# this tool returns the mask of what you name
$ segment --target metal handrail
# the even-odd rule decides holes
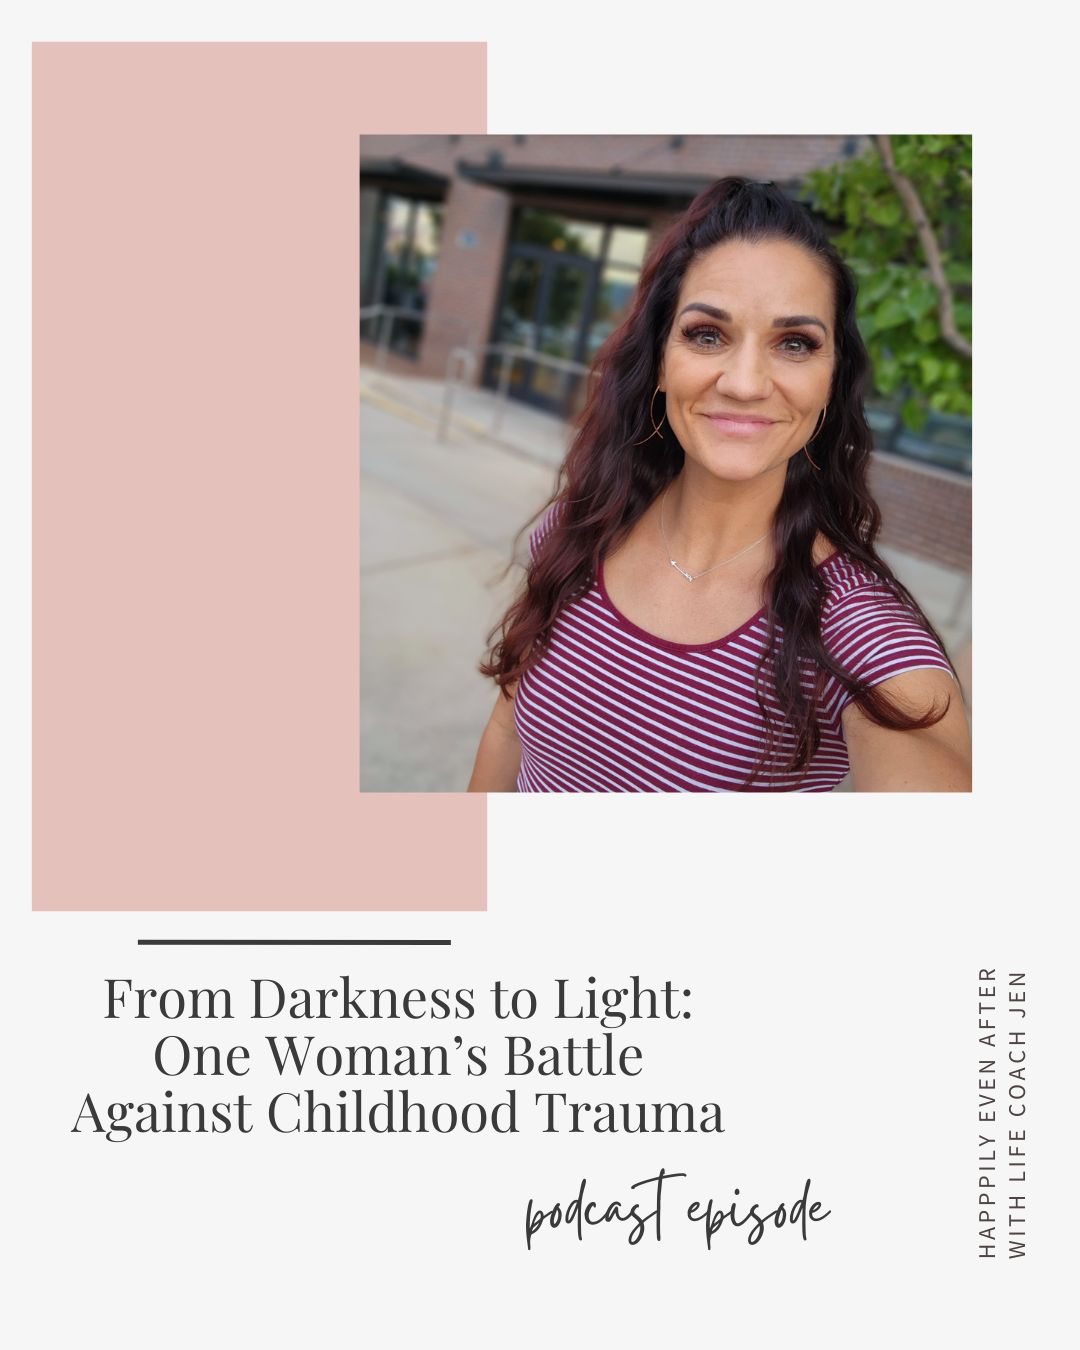
[[[587,376],[590,368],[578,362],[542,353],[531,348],[505,343],[495,343],[469,347],[457,346],[451,349],[447,363],[442,404],[435,437],[441,442],[447,442],[455,390],[463,383],[459,370],[468,370],[468,379],[475,379],[481,355],[497,354],[501,358],[490,433],[494,434],[500,431],[509,397],[510,376],[514,362],[519,359],[553,367],[569,373]]]
[[[426,316],[425,311],[381,304],[362,306],[359,311],[359,321],[361,325],[371,319],[379,319],[376,342],[376,367],[385,368],[394,318],[398,316],[404,317],[423,323]]]

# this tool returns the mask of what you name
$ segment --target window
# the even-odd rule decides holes
[[[361,293],[363,309],[382,305],[383,312],[365,317],[361,323],[361,338],[372,341],[384,341],[394,353],[415,359],[419,352],[431,284],[437,265],[443,215],[442,204],[386,192],[380,193],[377,207],[365,214],[362,204],[361,220],[368,214],[371,221],[368,247],[361,237]]]
[[[923,426],[917,432],[905,426],[901,416],[900,401],[874,398],[867,401],[867,419],[873,433],[876,448],[969,477],[972,472],[972,423],[970,418],[931,412]]]

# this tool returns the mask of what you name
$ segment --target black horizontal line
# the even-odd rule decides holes
[[[224,939],[163,939],[137,939],[137,945],[177,945],[194,946],[211,945],[234,946],[248,945],[271,946],[335,946],[358,945],[385,946],[451,946],[450,939],[277,939],[246,939],[242,938]]]

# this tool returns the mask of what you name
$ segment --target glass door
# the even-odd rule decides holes
[[[496,341],[570,361],[582,362],[587,330],[586,319],[596,287],[597,267],[595,261],[535,247],[513,246],[508,259]],[[510,389],[515,396],[543,408],[565,412],[582,376],[551,365],[518,357],[511,366]],[[496,354],[488,364],[487,382],[497,384],[501,362]]]
[[[534,349],[538,348],[538,316],[543,277],[543,262],[538,258],[518,255],[510,257],[504,281],[503,298],[495,341],[499,344]],[[534,366],[517,359],[509,366],[509,387],[516,397],[526,397],[529,377]],[[490,358],[487,373],[487,383],[498,383],[503,359],[497,354]]]
[[[555,257],[545,267],[546,289],[540,314],[537,350],[547,355],[569,361],[580,361],[585,333],[585,318],[596,267],[591,263]],[[537,362],[532,369],[530,389],[534,401],[549,407],[563,408],[569,402],[580,378],[580,374]]]

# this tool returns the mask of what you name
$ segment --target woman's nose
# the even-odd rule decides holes
[[[716,380],[718,392],[740,400],[750,401],[767,397],[771,390],[771,378],[768,370],[766,353],[754,343],[747,341],[738,344],[728,350]]]

